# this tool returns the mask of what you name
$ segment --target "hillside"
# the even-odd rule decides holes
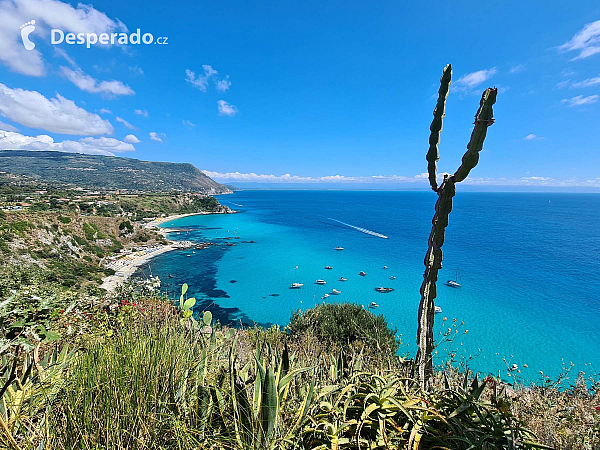
[[[139,191],[166,192],[174,190],[189,192],[197,192],[214,195],[231,192],[228,188],[214,181],[190,163],[150,162],[129,158],[42,151],[38,152],[13,150],[0,150],[0,171],[27,176],[35,179],[53,182],[67,183],[80,187],[115,190],[120,189]]]

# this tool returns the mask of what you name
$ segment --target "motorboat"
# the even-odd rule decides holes
[[[289,287],[292,289],[298,289],[302,287],[304,285],[301,283],[291,283],[293,284]]]
[[[361,276],[365,276],[367,275],[366,272],[362,271],[360,271],[359,274]]]
[[[509,371],[514,372],[512,371],[517,371],[519,368],[520,367],[516,364],[512,364],[512,365],[509,369]]]
[[[439,306],[435,306],[435,313],[442,313],[442,308]]]
[[[369,308],[378,308],[379,306],[376,302],[372,302],[369,304]]]
[[[390,280],[395,280],[396,278],[396,276],[390,276]]]
[[[378,287],[374,289],[376,290],[375,291],[382,293],[388,293],[394,291],[394,289],[393,288],[385,287]]]
[[[325,269],[330,270],[334,268],[330,266],[325,266]]]
[[[333,289],[331,293],[331,294],[336,295],[341,294],[341,291],[337,290],[338,289]]]
[[[347,281],[347,279],[343,277],[339,277],[341,278],[338,280],[342,282]]]
[[[326,292],[322,297],[322,299],[328,298],[329,296],[328,292],[327,294]]]
[[[344,250],[344,247],[339,246],[334,248],[336,249],[334,250],[340,251]]]
[[[317,279],[319,280],[316,280],[316,284],[321,285],[325,285],[326,283],[326,281],[321,279]]]
[[[384,265],[382,269],[386,270],[387,268],[388,270],[388,266],[386,265]]]

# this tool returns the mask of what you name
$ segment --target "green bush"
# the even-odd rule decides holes
[[[71,223],[71,219],[70,217],[62,216],[58,216],[57,218],[61,223],[66,224]]]
[[[399,344],[396,338],[396,329],[390,329],[382,314],[377,316],[358,304],[340,303],[342,304],[322,304],[305,311],[298,310],[292,315],[288,329],[293,339],[298,339],[305,335],[311,335],[315,337],[327,347],[334,348],[348,349],[353,345],[367,346],[383,356],[394,356],[398,350]]]

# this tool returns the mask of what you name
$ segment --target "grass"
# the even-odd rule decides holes
[[[65,329],[79,328],[82,332],[71,335],[68,351],[64,339],[60,345],[63,351],[55,351],[48,345],[37,348],[49,357],[45,359],[30,354],[23,360],[20,354],[14,380],[3,395],[0,410],[0,449],[99,449],[377,449],[400,448],[497,449],[553,448],[562,449],[593,449],[600,445],[598,412],[592,407],[599,398],[581,384],[570,390],[558,390],[553,387],[515,388],[492,378],[482,380],[450,368],[436,373],[433,392],[423,392],[412,375],[412,362],[383,359],[357,341],[340,351],[307,332],[295,337],[280,329],[222,329],[218,324],[181,318],[183,313],[160,299],[150,299],[143,293],[122,293],[111,303],[100,304],[92,309],[69,311],[59,318]],[[0,365],[0,390],[10,377],[13,365],[7,356]]]

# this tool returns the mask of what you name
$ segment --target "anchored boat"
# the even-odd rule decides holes
[[[394,291],[394,289],[393,288],[385,287],[378,287],[374,289],[376,290],[375,291],[382,293],[388,293]]]

